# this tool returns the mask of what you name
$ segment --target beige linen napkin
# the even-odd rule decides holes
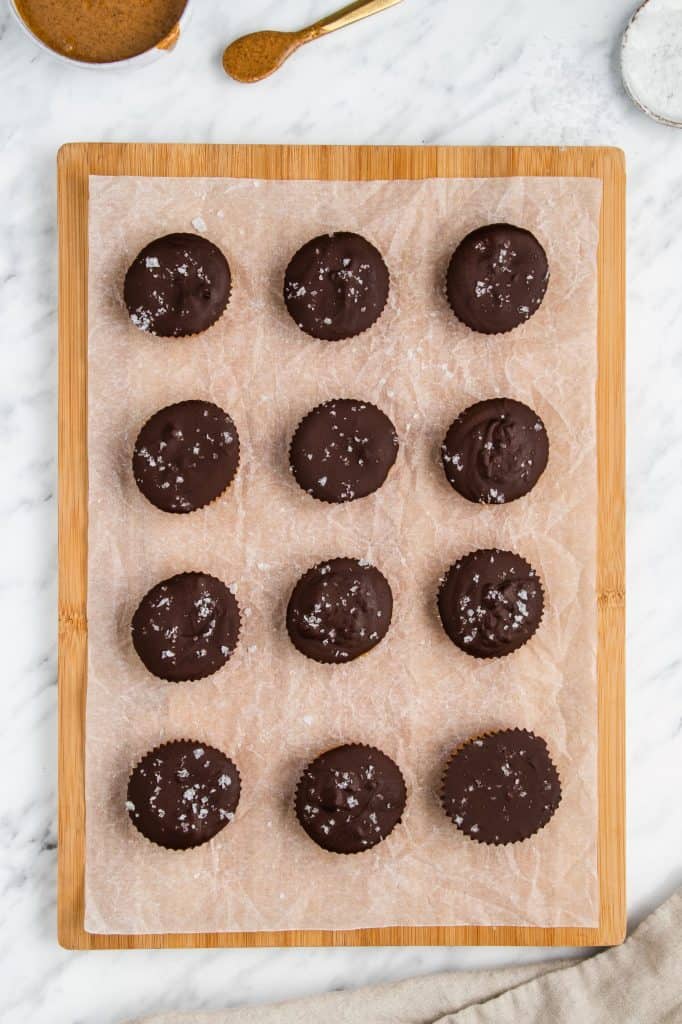
[[[525,1024],[649,1024],[682,1024],[682,888],[640,925],[624,944],[581,961],[557,961],[501,970],[452,972],[351,992],[338,992],[290,1003],[197,1014],[164,1014],[145,1019],[137,1024],[331,1024],[510,1024],[521,1020]]]

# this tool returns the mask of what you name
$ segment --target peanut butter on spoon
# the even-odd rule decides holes
[[[295,32],[260,31],[238,38],[225,49],[223,56],[223,65],[225,72],[237,81],[247,83],[262,80],[278,69],[286,59],[302,45],[395,5],[402,0],[358,0],[346,7],[309,26]]]

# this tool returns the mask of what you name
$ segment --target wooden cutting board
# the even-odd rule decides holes
[[[624,825],[625,603],[625,173],[623,152],[610,148],[480,147],[355,147],[105,144],[71,144],[61,148],[58,158],[59,280],[59,860],[58,927],[60,944],[70,949],[332,945],[610,945],[623,941],[626,921]],[[415,179],[433,177],[575,176],[601,178],[603,193],[598,259],[599,289],[597,413],[598,445],[598,616],[599,842],[600,919],[598,927],[394,927],[348,931],[304,931],[151,935],[94,935],[84,931],[85,814],[84,772],[87,671],[87,547],[88,538],[87,385],[88,176],[95,175],[250,177],[273,179]]]

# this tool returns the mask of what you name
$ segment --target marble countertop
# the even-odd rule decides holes
[[[574,0],[573,4],[499,0],[407,0],[394,10],[319,42],[294,57],[276,77],[254,86],[237,86],[222,75],[218,56],[226,40],[257,27],[296,27],[334,6],[319,0],[255,0],[248,4],[219,4],[198,0],[186,34],[173,56],[133,72],[87,71],[60,64],[24,36],[2,1],[0,16],[1,321],[0,419],[3,437],[1,617],[8,661],[0,694],[0,729],[6,768],[0,775],[0,894],[4,926],[0,935],[0,1015],[7,1024],[111,1024],[147,1012],[266,1001],[456,967],[500,964],[542,958],[546,951],[479,949],[267,950],[78,954],[64,952],[56,944],[56,364],[57,360],[55,155],[67,140],[455,144],[613,144],[626,150],[629,176],[629,384],[628,875],[630,916],[633,923],[682,881],[682,818],[679,788],[682,759],[682,675],[677,598],[682,569],[679,504],[682,451],[682,132],[652,123],[632,106],[619,84],[619,40],[634,0]]]

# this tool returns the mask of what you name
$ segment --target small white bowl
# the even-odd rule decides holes
[[[635,105],[644,113],[657,122],[671,127],[682,128],[682,120],[672,119],[653,108],[650,100],[646,100],[639,94],[628,73],[628,50],[631,45],[632,37],[637,28],[636,24],[638,18],[650,3],[657,3],[659,0],[643,0],[634,12],[628,23],[622,38],[620,54],[620,63],[622,80],[627,93]]]
[[[173,30],[163,39],[153,47],[132,57],[110,62],[89,62],[73,59],[51,48],[31,30],[17,8],[15,0],[9,0],[9,6],[17,21],[28,37],[42,50],[63,63],[73,66],[91,70],[126,70],[148,65],[163,56],[169,56],[175,48],[187,24],[194,5],[194,0],[186,0],[185,7]]]

